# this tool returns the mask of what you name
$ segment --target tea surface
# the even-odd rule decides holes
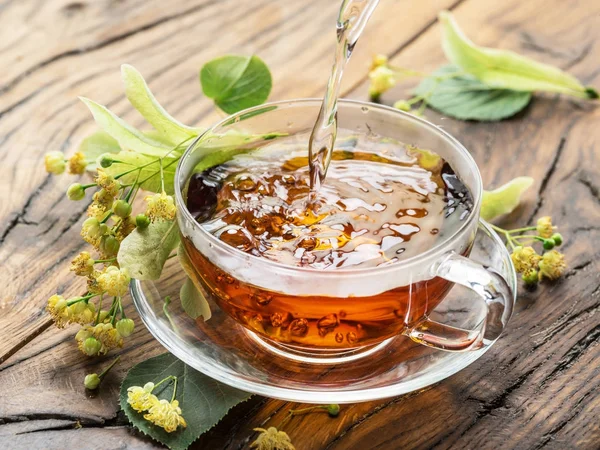
[[[471,194],[446,162],[435,153],[390,140],[365,136],[347,138],[337,144],[333,154],[326,181],[309,203],[310,181],[305,137],[296,136],[235,157],[228,162],[193,176],[188,189],[188,207],[205,229],[226,243],[243,251],[288,265],[328,270],[386,265],[423,253],[456,231],[469,214],[472,207]]]

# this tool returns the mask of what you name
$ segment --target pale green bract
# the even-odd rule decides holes
[[[250,57],[233,55],[227,55],[212,60],[204,65],[200,72],[200,80],[204,94],[208,97],[213,99],[216,105],[226,113],[232,114],[244,109],[259,105],[266,101],[270,93],[272,85],[271,73],[265,63],[255,55]]]
[[[178,250],[178,256],[180,264],[186,273],[188,277],[180,290],[180,298],[183,309],[191,318],[196,319],[202,316],[205,322],[210,319],[212,315],[209,304],[204,295],[201,286],[197,285],[198,273],[192,264],[182,243],[180,242]]]
[[[169,146],[160,141],[150,138],[140,131],[128,124],[105,107],[87,98],[81,97],[80,98],[90,110],[98,126],[113,138],[118,141],[122,149],[130,150],[149,155],[161,157],[173,149]]]
[[[200,134],[203,130],[199,128],[190,127],[181,123],[174,118],[161,106],[152,93],[143,77],[135,68],[130,65],[125,64],[121,66],[122,78],[124,82],[126,95],[129,101],[134,107],[157,131],[164,141],[168,142],[174,146],[185,140]]]
[[[163,191],[163,182],[161,182],[161,170],[159,158],[131,151],[123,151],[113,156],[115,162],[109,167],[103,170],[110,175],[116,176],[130,170],[135,169],[131,172],[120,177],[119,180],[122,184],[131,184],[137,181],[143,190],[159,193]],[[174,192],[174,178],[178,159],[165,156],[162,160],[162,171],[164,178],[164,191],[171,196]]]
[[[475,78],[467,74],[458,76],[449,76],[461,72],[457,66],[448,65],[440,68],[423,80],[415,90],[414,94],[426,96],[427,104],[448,116],[462,120],[496,121],[512,116],[527,106],[531,99],[532,93],[528,92],[491,88]]]
[[[519,205],[522,195],[534,182],[533,178],[529,177],[518,177],[492,191],[484,191],[483,196],[480,214],[481,218],[488,221],[505,214],[509,214]]]
[[[442,45],[446,57],[455,65],[479,79],[482,83],[495,88],[529,92],[538,91],[556,92],[589,99],[598,98],[598,94],[595,89],[583,86],[575,77],[555,67],[535,61],[510,51],[476,46],[462,31],[458,26],[451,13],[444,11],[439,14],[443,34]]]
[[[101,155],[109,153],[112,154],[120,152],[121,150],[118,142],[107,133],[103,131],[97,131],[84,139],[81,143],[78,150],[84,154],[86,159],[89,162],[85,168],[90,171],[94,171],[98,167],[97,160]]]
[[[128,235],[121,243],[117,257],[117,260],[121,269],[128,269],[130,277],[139,280],[154,280],[160,277],[164,264],[173,249],[175,249],[179,242],[179,234],[177,225],[175,221],[157,221],[152,223],[146,229],[141,229],[137,228]]]
[[[172,450],[185,450],[190,444],[220,421],[233,406],[250,398],[252,394],[242,391],[221,383],[201,373],[186,365],[170,353],[165,353],[142,362],[133,367],[128,373],[123,381],[120,391],[120,405],[130,421],[135,427],[152,438],[164,444]],[[128,402],[127,388],[134,386],[143,386],[149,382],[157,383],[168,376],[176,376],[178,381],[176,396],[187,426],[170,433],[143,418],[144,413],[140,413],[134,410]],[[153,392],[160,399],[171,400],[174,384],[170,382],[157,387]]]

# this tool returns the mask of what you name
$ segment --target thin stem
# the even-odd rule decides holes
[[[535,226],[528,226],[530,227],[525,227],[521,228],[508,230],[508,232],[512,234],[520,232],[527,231],[535,230],[538,228]]]
[[[101,380],[120,360],[120,355],[116,357],[116,358],[107,368],[98,375]]]
[[[95,323],[93,324],[97,325],[99,322],[100,318],[100,314],[103,300],[103,294],[104,296],[103,292],[100,296],[98,307],[98,311],[96,317]]]
[[[119,300],[119,307],[121,314],[121,319],[126,318],[122,304],[121,300],[120,302]]]
[[[95,264],[100,263],[114,262],[116,259],[116,257],[113,258],[101,260],[94,260],[94,262]]]
[[[178,378],[174,376],[174,382],[173,393],[171,398],[171,402],[173,402],[175,398],[177,389],[178,379]]]
[[[115,310],[111,320],[111,325],[115,325],[117,313],[119,309],[120,305],[120,297],[114,297],[115,305]]]
[[[86,302],[91,298],[98,295],[99,294],[91,294],[91,293],[84,296],[76,298],[67,302],[67,306],[70,306],[74,304],[82,301],[86,301]]]

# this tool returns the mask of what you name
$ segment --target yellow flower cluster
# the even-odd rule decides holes
[[[83,251],[72,260],[70,270],[73,271],[76,275],[83,276],[87,276],[91,275],[94,269],[94,265],[95,261],[91,256],[89,252]]]
[[[83,300],[78,301],[70,305],[67,304],[75,299],[65,300],[61,295],[53,295],[48,299],[47,308],[46,308],[52,317],[57,327],[62,328],[69,323],[88,324],[92,321],[95,315],[95,308],[93,303],[89,303]]]
[[[162,399],[152,405],[147,414],[143,415],[145,419],[164,429],[169,433],[173,432],[180,426],[184,428],[188,425],[182,416],[182,412],[177,400],[169,401],[165,399]]]
[[[79,348],[83,353],[90,356],[95,355],[104,355],[110,350],[118,347],[122,347],[123,343],[123,339],[115,328],[111,323],[100,323],[94,326],[89,325],[85,326],[79,331],[75,337]],[[92,354],[88,351],[86,351],[85,345],[88,338],[94,338],[99,342],[98,349]]]
[[[551,251],[544,253],[540,262],[539,263],[539,277],[541,280],[544,276],[549,279],[556,279],[560,277],[566,268],[566,264],[564,259],[564,255],[559,252],[555,250],[551,250]]]
[[[547,278],[552,280],[557,279],[564,273],[566,266],[564,255],[556,250],[547,251],[543,255],[539,255],[532,247],[523,247],[519,246],[514,249],[511,256],[516,271],[523,274],[522,278],[525,282],[533,284],[542,279]]]
[[[151,381],[142,387],[138,386],[130,386],[127,391],[128,399],[127,401],[133,409],[139,412],[148,412],[144,416],[145,419],[162,428],[166,431],[170,433],[176,430],[180,426],[184,428],[188,425],[182,415],[181,409],[177,400],[169,401],[165,399],[159,400],[152,392],[155,386]]]
[[[269,427],[268,429],[256,428],[253,430],[261,432],[258,437],[249,447],[261,450],[295,450],[295,448],[286,432],[279,431],[274,427]]]
[[[145,199],[148,204],[146,212],[147,217],[152,221],[159,220],[173,220],[176,215],[176,208],[173,197],[168,195],[163,191],[162,193],[149,196]]]
[[[371,98],[378,98],[383,93],[394,86],[396,83],[396,77],[394,71],[385,65],[380,65],[369,72],[370,85],[369,88],[369,94]]]
[[[539,235],[543,238],[551,238],[554,232],[554,228],[550,216],[544,216],[537,220],[537,225],[536,229]]]
[[[512,251],[511,258],[513,263],[516,271],[520,273],[536,268],[541,258],[533,247],[529,246],[525,247],[519,246]]]
[[[98,167],[97,171],[97,175],[95,181],[98,186],[106,191],[106,193],[114,198],[118,193],[120,189],[120,183],[102,169]]]
[[[68,169],[70,174],[74,174],[79,175],[84,173],[87,164],[86,162],[85,155],[81,152],[76,152],[69,160],[68,165]]]
[[[126,294],[128,290],[130,279],[127,269],[120,269],[114,265],[107,267],[95,277],[98,285],[101,291],[106,293],[111,296],[120,297]]]

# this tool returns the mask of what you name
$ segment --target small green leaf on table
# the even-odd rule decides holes
[[[137,228],[122,241],[117,258],[120,267],[128,270],[131,277],[140,280],[154,280],[159,278],[163,267],[172,250],[175,249],[179,241],[179,231],[176,221],[155,221],[146,228],[142,229]]]
[[[200,73],[200,80],[204,94],[208,97],[213,99],[216,105],[226,113],[232,114],[244,109],[262,104],[266,101],[270,93],[272,85],[271,73],[265,63],[257,56],[250,57],[233,55],[227,55],[211,60],[203,66]]]
[[[582,98],[593,99],[598,98],[598,92],[593,88],[584,86],[573,76],[553,66],[538,62],[510,51],[477,46],[466,36],[448,11],[442,11],[439,15],[439,19],[442,26],[442,46],[445,54],[449,61],[464,71],[471,74],[486,85],[494,88],[528,92],[539,91],[556,92]]]
[[[517,177],[504,185],[492,191],[484,191],[483,196],[480,214],[481,218],[488,221],[505,214],[512,212],[519,204],[523,194],[533,183],[533,178],[529,177]]]
[[[527,106],[531,99],[532,94],[528,92],[491,88],[470,75],[455,75],[461,71],[457,66],[448,65],[440,68],[423,80],[415,90],[416,95],[424,96],[428,104],[445,115],[461,120],[495,121],[513,116]]]
[[[190,444],[220,421],[232,407],[250,398],[251,394],[241,391],[218,382],[186,365],[171,354],[167,353],[149,359],[137,365],[130,370],[122,383],[120,393],[120,401],[121,407],[133,425],[148,436],[166,445],[173,450],[185,450]],[[179,429],[169,434],[163,429],[154,425],[143,418],[143,414],[133,410],[127,402],[127,389],[132,386],[143,386],[148,382],[156,383],[169,376],[174,376],[178,378],[176,397],[188,427]],[[173,383],[162,385],[153,393],[160,398],[170,400],[173,392]]]

